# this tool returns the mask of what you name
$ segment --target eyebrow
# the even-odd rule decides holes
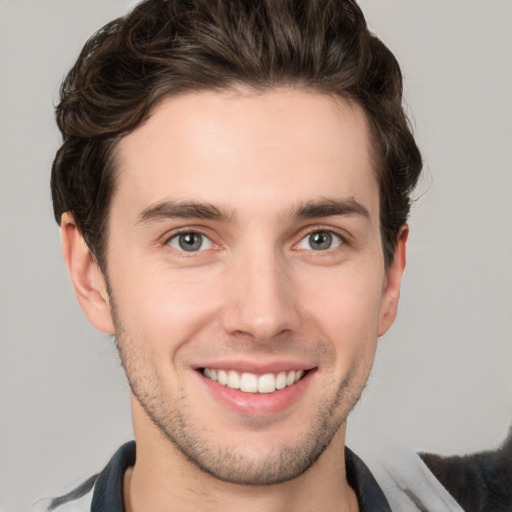
[[[173,201],[162,201],[143,210],[139,215],[136,224],[144,224],[149,222],[174,218],[193,218],[213,220],[226,220],[231,219],[232,215],[222,211],[217,207],[208,203],[188,201],[189,202]]]
[[[309,219],[323,217],[328,217],[344,215],[358,215],[368,219],[370,218],[369,210],[360,203],[352,199],[346,200],[325,199],[321,200],[315,201],[310,201],[297,207],[293,213],[293,217],[303,219]]]
[[[162,201],[143,210],[139,215],[136,224],[145,224],[154,221],[176,218],[192,218],[222,221],[233,219],[233,213],[229,214],[216,206],[209,203],[189,201],[184,202],[178,201]],[[323,200],[310,201],[300,205],[292,211],[291,218],[308,219],[345,215],[358,215],[369,219],[370,215],[367,209],[360,203],[352,199],[348,200],[322,199]]]

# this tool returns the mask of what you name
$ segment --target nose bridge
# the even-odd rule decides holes
[[[267,243],[254,244],[246,251],[238,255],[231,278],[231,291],[225,317],[225,327],[231,333],[242,333],[262,342],[269,341],[286,331],[293,331],[297,329],[300,319],[294,293],[293,280],[285,258],[275,246]]]

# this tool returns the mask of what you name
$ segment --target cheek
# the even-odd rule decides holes
[[[214,315],[218,305],[218,295],[210,279],[199,272],[195,274],[193,279],[178,279],[175,274],[162,272],[158,269],[153,270],[146,268],[142,275],[125,274],[116,287],[112,285],[118,308],[122,324],[134,342],[144,343],[144,350],[162,355],[168,360],[180,347],[194,337]]]
[[[346,361],[348,354],[356,354],[362,351],[374,351],[378,332],[379,314],[382,295],[382,289],[379,285],[382,278],[378,271],[361,272],[360,270],[347,268],[321,277],[317,274],[315,280],[315,286],[304,286],[301,294],[303,307],[306,315],[335,347],[339,361]]]

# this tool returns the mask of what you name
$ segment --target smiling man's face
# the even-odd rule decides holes
[[[107,264],[113,320],[107,303],[102,313],[88,314],[94,324],[107,331],[114,325],[122,360],[135,398],[133,411],[135,430],[176,451],[178,456],[222,480],[248,484],[281,482],[303,473],[324,451],[343,450],[346,417],[363,390],[373,361],[378,336],[385,332],[394,320],[403,265],[406,231],[402,232],[391,269],[385,269],[379,226],[379,193],[366,118],[359,106],[326,95],[284,88],[262,93],[232,91],[192,93],[170,98],[158,105],[147,122],[120,141],[117,154],[118,185],[110,209]]]

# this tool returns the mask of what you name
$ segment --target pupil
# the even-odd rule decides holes
[[[329,249],[332,243],[332,234],[325,232],[318,232],[310,235],[310,241],[311,247],[317,250],[325,250]]]
[[[186,251],[193,251],[197,250],[201,247],[202,243],[202,239],[200,234],[196,233],[189,233],[179,236],[179,244],[182,249]]]

